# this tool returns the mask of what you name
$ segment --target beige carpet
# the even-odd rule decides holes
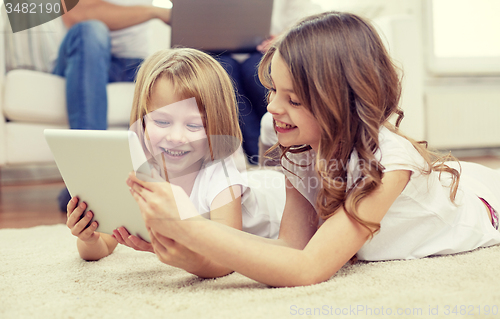
[[[97,262],[84,262],[79,258],[75,244],[75,239],[63,224],[23,229],[0,229],[0,318],[210,318],[320,318],[396,318],[500,318],[500,245],[453,256],[428,258],[419,260],[361,263],[346,266],[327,282],[313,286],[293,288],[272,288],[236,274],[213,280],[203,280],[180,270],[164,265],[152,254],[140,252],[121,246],[110,256]]]

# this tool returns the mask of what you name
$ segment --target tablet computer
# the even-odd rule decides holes
[[[56,129],[45,129],[44,135],[54,157],[58,168],[67,187],[72,197],[77,196],[87,204],[88,209],[94,213],[94,219],[98,221],[98,232],[112,234],[113,230],[124,225],[130,234],[135,235],[149,242],[150,238],[140,212],[138,205],[130,193],[125,181],[131,171],[143,170],[149,165],[144,165],[147,160],[137,136],[134,132],[126,131],[82,130]]]

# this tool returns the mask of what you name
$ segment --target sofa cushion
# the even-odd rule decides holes
[[[28,124],[23,123],[9,122],[6,126],[6,144],[7,164],[16,163],[24,163],[22,164],[41,162],[53,162],[54,160],[48,145],[45,140],[43,133],[44,129],[67,129],[67,126],[59,125]]]
[[[19,164],[42,163],[49,163],[54,162],[54,158],[46,141],[43,132],[46,129],[66,129],[70,128],[66,125],[31,124],[18,122],[8,122],[5,126],[5,140],[6,158],[0,164]],[[109,127],[108,130],[127,130],[126,126],[121,126],[119,127]]]
[[[13,70],[8,72],[5,79],[3,112],[5,117],[10,121],[14,121],[62,125],[68,125],[66,106],[65,87],[65,79],[59,76],[30,70]],[[128,82],[109,83],[107,87],[108,97],[108,122],[109,126],[128,126],[135,84]]]

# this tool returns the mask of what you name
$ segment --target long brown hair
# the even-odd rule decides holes
[[[279,52],[289,69],[293,83],[293,88],[303,106],[312,113],[317,120],[321,131],[321,135],[315,163],[315,169],[320,177],[323,186],[318,193],[315,206],[320,217],[326,219],[332,216],[342,206],[348,215],[369,230],[372,235],[380,229],[380,224],[367,221],[360,218],[357,213],[358,204],[365,197],[381,185],[384,168],[374,155],[379,148],[379,130],[383,124],[392,131],[402,136],[398,128],[404,114],[398,106],[401,92],[401,85],[397,70],[373,26],[365,20],[353,14],[336,12],[326,12],[306,18],[297,24],[280,38],[262,59],[259,71],[260,80],[267,88],[273,88],[270,76],[271,60],[275,53]],[[449,171],[453,177],[450,199],[454,200],[458,186],[459,172],[442,163],[450,157],[442,158],[427,150],[425,144],[408,139],[428,163],[428,167],[420,168],[424,174],[429,174],[433,171]],[[346,165],[336,165],[340,163],[347,163],[354,149],[358,152],[362,177],[348,190]],[[278,145],[281,149],[282,159],[290,161],[286,156],[287,152],[296,153],[304,152],[312,149],[308,145],[285,147]],[[390,124],[389,119],[394,113],[398,117],[395,125]]]
[[[146,155],[150,155],[144,142],[144,133],[145,127],[144,116],[150,112],[149,106],[154,85],[159,78],[167,78],[174,86],[175,94],[185,99],[195,97],[202,118],[207,137],[214,136],[231,136],[241,141],[242,137],[239,125],[235,94],[232,83],[228,75],[221,65],[213,58],[207,54],[198,50],[186,48],[177,48],[158,51],[146,59],[141,66],[137,75],[130,121],[131,130],[135,131],[143,145]],[[221,143],[227,140],[213,140],[209,138],[208,141],[212,158],[220,158],[217,152],[228,148],[223,145],[212,145],[217,142]]]

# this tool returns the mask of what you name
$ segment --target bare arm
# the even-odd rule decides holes
[[[116,247],[118,243],[108,234],[100,233],[98,240],[92,244],[84,241],[80,239],[77,240],[77,247],[81,258],[88,261],[93,261],[98,260],[109,255],[113,252]]]
[[[93,19],[102,21],[107,25],[110,30],[118,30],[133,26],[150,20],[155,18],[159,18],[166,23],[170,23],[170,9],[161,8],[152,6],[124,6],[112,4],[101,0],[80,0],[74,8],[62,16],[65,25],[69,28],[77,23]]]
[[[242,217],[241,194],[241,187],[238,185],[226,189],[218,195],[211,204],[210,219],[216,222],[241,231],[242,227]],[[196,271],[192,273],[205,278],[212,278],[224,276],[234,271],[201,255],[204,261]],[[236,196],[233,200],[232,196]]]
[[[318,283],[328,279],[333,275],[361,248],[368,238],[369,231],[356,222],[350,219],[343,209],[339,209],[336,213],[326,221],[314,234],[303,250],[299,247],[311,232],[310,227],[305,226],[306,231],[299,231],[300,240],[295,243],[294,248],[277,245],[271,245],[261,240],[255,240],[255,236],[209,221],[201,223],[160,218],[155,214],[150,212],[143,215],[150,226],[160,231],[167,231],[172,237],[192,250],[216,262],[258,281],[274,286],[287,286],[308,285]],[[405,187],[410,177],[410,171],[395,171],[386,174],[380,187],[360,202],[358,212],[362,219],[379,223],[389,208]],[[284,218],[295,217],[292,221],[284,220],[283,228],[293,230],[286,224],[293,225],[300,223],[301,213],[287,213],[294,208],[287,205]],[[299,202],[304,199],[299,197],[293,200]],[[150,223],[148,215],[153,217]],[[134,186],[134,190],[142,191]],[[173,192],[179,191],[172,187]],[[282,235],[288,237],[292,235]]]
[[[157,232],[153,231],[151,235],[154,250],[161,261],[170,265],[182,268],[191,273],[204,278],[214,278],[224,276],[233,272],[233,270],[206,257],[188,249],[183,245]],[[241,231],[242,227],[241,186],[233,186],[230,188],[226,189],[215,198],[211,206],[210,217],[212,221],[235,229]],[[278,241],[261,238],[265,241],[276,243],[281,243]]]
[[[267,245],[275,245],[285,247],[292,247],[298,249],[303,249],[315,232],[317,228],[317,221],[316,214],[312,206],[304,197],[295,195],[300,195],[285,177],[287,189],[287,200],[285,207],[283,219],[280,228],[280,235],[278,240],[270,239],[258,236],[250,235],[248,239]],[[237,203],[233,204],[236,200],[220,208],[215,210],[211,214],[212,220],[218,222],[223,225],[229,226],[237,230],[241,230],[241,198],[239,198]],[[234,270],[206,257],[204,257],[205,263],[199,271],[194,273],[201,277],[210,278],[229,274]],[[224,201],[223,197],[229,194],[226,192],[217,198],[214,204],[217,205],[217,200]],[[233,221],[228,220],[228,216],[239,216],[239,218],[232,217]],[[292,207],[296,209],[289,209]]]

